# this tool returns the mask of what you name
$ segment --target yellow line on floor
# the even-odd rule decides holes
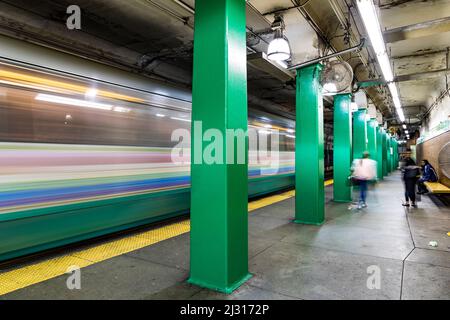
[[[190,220],[185,220],[134,235],[115,240],[86,249],[81,250],[59,257],[2,273],[0,273],[0,296],[50,279],[66,274],[69,268],[74,267],[83,268],[111,258],[125,254],[171,238],[186,233],[190,231]],[[271,196],[250,202],[248,206],[249,212],[290,198],[295,196],[295,191],[294,190]],[[325,182],[326,187],[333,183],[331,179]]]

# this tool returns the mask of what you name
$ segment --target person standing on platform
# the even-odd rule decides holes
[[[406,202],[401,205],[408,207],[410,206],[417,207],[416,200],[415,190],[416,188],[416,184],[420,175],[420,171],[418,167],[412,158],[407,158],[402,169],[402,178],[404,182],[405,190],[405,198]]]
[[[367,207],[366,198],[367,197],[368,183],[369,182],[377,179],[377,171],[376,167],[377,165],[376,161],[372,160],[368,152],[364,152],[361,159],[355,159],[352,164],[352,179],[355,185],[358,185],[360,189],[360,193],[358,205],[358,210]]]

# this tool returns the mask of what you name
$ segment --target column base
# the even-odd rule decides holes
[[[346,200],[337,200],[333,199],[333,202],[340,203],[347,203],[352,202],[352,199],[350,198]]]
[[[315,225],[319,226],[323,224],[325,221],[320,222],[316,222],[306,221],[298,219],[294,219],[293,222],[297,224]]]
[[[193,285],[219,292],[227,294],[230,294],[240,287],[243,284],[249,280],[253,275],[249,273],[240,280],[225,288],[216,286],[217,285],[210,284],[203,281],[191,278],[188,279],[187,282]]]

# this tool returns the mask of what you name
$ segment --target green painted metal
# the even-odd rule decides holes
[[[0,214],[0,261],[7,260],[68,244],[147,224],[188,213],[190,204],[190,188],[181,188],[181,189],[138,195],[129,196],[58,206]],[[253,178],[248,181],[249,198],[263,195],[272,192],[292,188],[295,184],[295,174],[290,174]]]
[[[399,157],[398,146],[398,142],[399,141],[395,140],[395,168],[397,169],[399,166]]]
[[[388,155],[387,148],[387,140],[388,138],[385,129],[383,129],[382,132],[382,150],[383,154],[382,156],[382,160],[383,176],[387,176],[388,174],[388,170],[387,153]]]
[[[392,140],[390,134],[387,134],[387,167],[388,173],[389,175],[392,171]]]
[[[107,199],[67,205],[21,211],[1,214],[0,229],[0,261],[6,260],[48,249],[126,229],[136,226],[154,222],[187,213],[189,209],[189,188],[182,189]]]
[[[348,202],[352,201],[351,193],[352,189],[347,182],[350,170],[352,159],[352,114],[350,105],[351,103],[351,94],[342,94],[334,96],[334,131],[333,160],[334,169],[333,167],[334,184],[333,193],[334,201],[339,202]]]
[[[368,151],[370,155],[370,158],[376,161],[377,159],[377,132],[378,122],[374,119],[370,119],[367,124],[367,135],[368,147]]]
[[[192,139],[191,190],[191,213],[190,274],[189,283],[226,293],[231,293],[251,276],[248,271],[248,244],[247,183],[248,153],[245,158],[245,164],[239,164],[235,161],[231,164],[226,163],[229,153],[226,147],[232,139],[225,134],[227,129],[247,131],[247,82],[246,59],[246,0],[196,0],[194,47],[193,99],[192,112]],[[195,138],[198,133],[194,121],[202,121],[203,130],[214,129],[222,132],[223,164],[196,163],[195,148],[204,151],[209,144]],[[236,156],[238,148],[235,142],[233,151]]]
[[[381,80],[371,80],[373,81],[368,81],[358,82],[358,87],[361,88],[365,88],[374,86],[378,86],[385,85],[386,83],[385,81]]]
[[[367,150],[367,123],[366,119],[367,111],[366,109],[361,109],[353,113],[353,159],[358,159],[362,158],[362,154]]]
[[[319,225],[323,223],[325,218],[324,209],[324,146],[323,121],[323,104],[320,81],[320,76],[322,68],[322,64],[314,64],[301,69],[297,70],[296,91],[296,149],[295,153],[296,181],[295,214],[295,223]]]
[[[381,127],[377,127],[377,133],[376,131],[377,137],[377,156],[376,160],[377,162],[377,175],[379,180],[383,180],[384,179],[383,166],[383,131]]]

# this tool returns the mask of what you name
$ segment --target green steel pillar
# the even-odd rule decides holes
[[[377,162],[377,173],[378,179],[383,180],[384,176],[383,169],[383,130],[380,126],[377,129],[377,158],[375,159]]]
[[[382,137],[382,146],[383,158],[382,163],[383,171],[383,175],[386,176],[388,175],[387,156],[387,134],[385,130],[383,128]]]
[[[296,183],[295,218],[294,222],[299,223],[321,225],[324,221],[324,145],[323,122],[323,103],[321,91],[320,78],[322,67],[319,63],[297,70],[296,101],[296,173],[295,181]]]
[[[351,94],[341,94],[334,97],[334,143],[333,147],[334,167],[334,184],[333,189],[334,197],[334,201],[339,202],[349,202],[352,200],[351,195],[351,188],[347,183],[348,176],[350,172],[352,157],[352,114],[350,105],[351,103]]]
[[[395,140],[395,168],[398,169],[399,165],[399,157],[398,146],[398,142],[399,141]]]
[[[391,173],[392,171],[392,139],[389,133],[387,136],[387,165],[388,173]]]
[[[367,122],[366,120],[367,110],[361,109],[353,113],[353,159],[360,159],[365,151],[367,151]]]
[[[197,0],[195,18],[193,92],[192,120],[191,211],[190,274],[189,283],[226,293],[230,293],[251,277],[248,271],[248,196],[247,183],[248,155],[245,153],[245,161],[227,161],[230,154],[236,155],[238,144],[233,142],[235,138],[226,134],[227,129],[247,131],[247,83],[246,60],[246,0]],[[215,152],[221,154],[220,159],[206,163],[204,158],[208,151],[212,154],[211,144],[218,141],[219,146]],[[202,133],[209,129],[214,129],[222,134],[222,138],[213,138],[207,142]],[[245,152],[247,152],[248,138],[246,138]],[[223,152],[217,151],[221,147]]]
[[[374,119],[370,119],[367,124],[367,133],[368,149],[370,156],[371,159],[376,160],[377,158],[377,133],[376,135],[377,127],[377,121]]]

